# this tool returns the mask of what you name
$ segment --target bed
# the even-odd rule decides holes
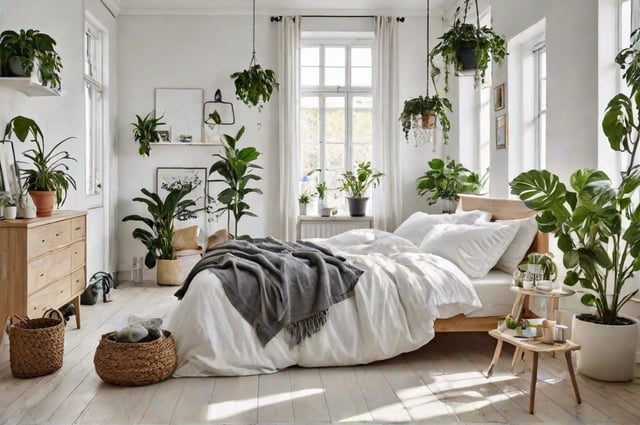
[[[430,341],[437,331],[464,331],[495,328],[496,316],[474,317],[474,313],[483,315],[483,305],[470,278],[452,262],[438,255],[423,252],[405,238],[393,234],[372,229],[347,232],[329,239],[312,241],[335,254],[345,258],[348,263],[364,271],[354,288],[353,296],[330,306],[325,325],[316,333],[291,347],[283,330],[263,346],[253,327],[230,302],[218,276],[209,270],[200,271],[191,281],[189,288],[171,316],[168,325],[176,341],[179,363],[175,376],[230,376],[269,373],[294,365],[313,367],[361,364],[389,358],[417,349]],[[468,212],[479,208],[489,212],[498,220],[523,218],[533,214],[521,202],[464,197],[461,207]],[[499,276],[503,284],[511,282],[493,271],[484,278],[488,289]],[[532,249],[544,249],[544,237],[536,237]]]

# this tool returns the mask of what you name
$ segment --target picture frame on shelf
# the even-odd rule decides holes
[[[494,88],[494,110],[497,111],[504,109],[505,105],[505,84],[503,83]]]
[[[506,149],[508,141],[508,126],[507,113],[496,116],[495,133],[496,131],[496,149]]]
[[[170,143],[171,141],[171,139],[170,130],[158,130],[157,132],[159,139],[160,143]]]
[[[179,218],[178,222],[176,222],[176,228],[182,228],[197,225],[206,235],[207,227],[207,214],[205,210],[207,203],[208,196],[207,187],[207,167],[158,167],[156,170],[156,192],[163,200],[167,195],[172,185],[180,184],[180,182],[195,182],[195,188],[184,198],[194,200],[195,206],[190,208],[196,212],[192,216]]]
[[[20,172],[18,164],[16,160],[14,148],[12,142],[7,140],[8,141],[0,142],[0,178],[3,188],[0,192],[15,200],[21,195],[21,187]]]

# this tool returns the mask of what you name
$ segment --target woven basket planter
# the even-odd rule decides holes
[[[171,333],[167,330],[163,331],[165,338],[152,341],[131,343],[127,342],[118,342],[113,339],[115,332],[103,335],[94,357],[94,365],[97,373],[103,381],[116,385],[135,386],[146,385],[162,381],[168,378],[177,367],[177,357],[175,343]]]
[[[30,378],[50,374],[61,368],[63,362],[65,325],[63,319],[44,318],[26,319],[12,324],[9,331],[10,353],[10,365],[13,376],[21,378]],[[60,318],[63,316],[58,312]]]

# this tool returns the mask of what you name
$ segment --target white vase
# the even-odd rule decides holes
[[[7,219],[15,219],[17,216],[17,206],[6,206],[4,212],[4,218]]]
[[[307,204],[300,203],[299,206],[300,215],[302,216],[307,215]]]
[[[634,376],[635,357],[637,345],[639,324],[638,320],[624,315],[635,323],[631,325],[621,325],[617,326],[597,324],[581,320],[574,316],[572,322],[572,341],[581,345],[581,349],[577,351],[577,369],[580,373],[595,379],[611,382],[627,382],[632,380]]]
[[[318,198],[317,207],[317,214],[318,216],[322,216],[324,207],[325,207],[324,203],[324,199],[320,198]]]

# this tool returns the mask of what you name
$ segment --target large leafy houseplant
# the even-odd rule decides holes
[[[454,17],[454,22],[451,28],[439,37],[440,42],[429,52],[429,60],[436,75],[442,71],[435,65],[435,59],[439,56],[443,59],[444,70],[445,92],[448,91],[449,76],[452,68],[455,75],[459,75],[459,71],[475,69],[474,76],[476,80],[476,86],[479,81],[484,82],[487,68],[491,60],[500,66],[507,54],[506,38],[495,33],[492,28],[485,26],[480,26],[477,0],[474,0],[477,20],[477,25],[466,22],[469,9],[471,5],[471,0],[465,0],[463,18],[460,19],[461,7],[457,8]]]
[[[0,61],[3,67],[3,75],[29,76],[33,72],[36,61],[38,62],[38,72],[42,84],[58,91],[61,87],[61,75],[62,66],[61,59],[55,49],[56,41],[49,35],[34,29],[22,30],[18,32],[11,30],[3,31],[0,35]]]
[[[419,96],[415,98],[411,98],[404,101],[403,108],[400,117],[402,128],[406,140],[408,140],[410,129],[418,127],[425,129],[428,128],[434,128],[436,120],[440,123],[443,133],[444,144],[448,142],[448,135],[451,125],[447,115],[447,111],[452,112],[452,107],[450,102],[447,98],[441,97],[436,94],[435,96]]]
[[[3,140],[8,140],[13,133],[23,143],[31,134],[31,141],[35,143],[35,147],[24,151],[22,155],[31,161],[31,167],[21,170],[24,177],[23,189],[28,191],[49,192],[54,192],[56,205],[60,206],[65,202],[69,188],[76,189],[76,181],[69,173],[68,161],[76,161],[68,151],[59,149],[61,145],[74,137],[68,137],[55,144],[49,151],[45,150],[44,136],[38,125],[33,119],[22,116],[16,116],[9,121],[5,128]]]
[[[195,205],[194,199],[184,199],[194,188],[197,182],[184,182],[169,188],[169,192],[163,200],[158,194],[144,188],[140,190],[145,197],[134,197],[133,202],[140,202],[146,205],[149,216],[142,216],[138,214],[133,214],[125,216],[122,221],[137,221],[143,223],[148,228],[137,228],[133,230],[132,237],[141,241],[147,250],[145,257],[145,265],[149,268],[155,267],[157,259],[170,260],[174,258],[173,244],[174,230],[174,220],[189,216],[194,212],[190,209]]]
[[[488,177],[488,169],[482,177],[477,173],[470,170],[463,165],[448,157],[446,161],[439,158],[433,158],[428,163],[430,169],[426,171],[423,175],[417,178],[417,183],[416,188],[420,196],[427,196],[428,205],[433,205],[439,200],[449,201],[453,202],[459,200],[459,194],[478,194],[482,189]]]
[[[366,198],[366,192],[370,186],[376,187],[380,179],[384,174],[381,172],[373,170],[370,162],[357,162],[355,171],[348,170],[343,173],[340,182],[340,190],[346,193],[349,198],[362,199]]]
[[[619,93],[608,102],[602,122],[602,128],[612,150],[629,154],[629,165],[621,174],[621,181],[615,186],[605,171],[590,169],[579,169],[570,176],[569,189],[556,175],[544,170],[532,170],[520,174],[511,183],[511,193],[518,195],[529,207],[538,211],[537,221],[540,231],[554,234],[558,240],[558,247],[563,253],[563,263],[568,272],[563,282],[571,287],[579,283],[585,292],[581,298],[582,304],[596,308],[596,314],[589,317],[592,321],[607,325],[627,324],[629,320],[619,316],[620,310],[639,290],[624,292],[624,286],[640,267],[640,208],[634,200],[640,186],[640,169],[636,161],[639,140],[640,114],[640,51],[633,47],[620,51],[615,60],[625,70],[624,77],[631,90],[630,95]],[[637,29],[632,36],[632,45],[636,45],[640,38],[640,33]]]
[[[210,180],[214,182],[222,182],[228,186],[217,194],[217,201],[223,205],[213,212],[219,214],[227,213],[227,230],[233,239],[241,238],[238,234],[238,224],[243,215],[257,217],[254,213],[250,211],[250,205],[245,201],[245,197],[251,193],[263,194],[261,190],[257,188],[248,187],[249,182],[261,180],[261,177],[253,173],[253,170],[263,168],[254,162],[261,154],[253,147],[238,148],[237,145],[245,130],[244,125],[238,132],[235,137],[225,134],[223,136],[224,154],[216,154],[212,156],[220,158],[209,168],[209,175],[218,174],[221,178]],[[234,232],[230,232],[230,221],[232,215],[234,219]]]
[[[155,115],[155,111],[152,111],[143,118],[136,114],[137,121],[131,124],[133,128],[134,141],[139,143],[139,154],[142,156],[149,156],[151,148],[150,144],[159,142],[160,138],[157,129],[158,125],[163,125],[164,123],[159,121],[163,118],[163,116],[157,117]]]

